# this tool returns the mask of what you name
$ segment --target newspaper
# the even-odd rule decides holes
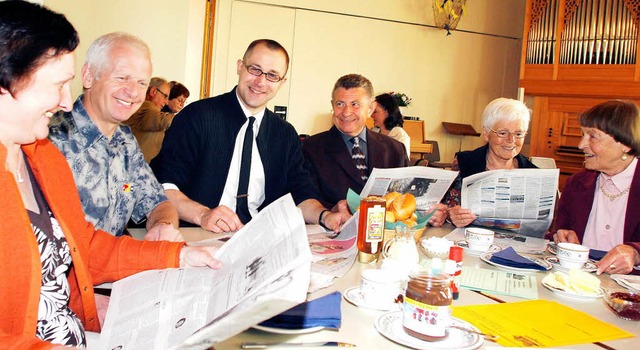
[[[414,166],[412,167],[396,168],[384,169],[374,168],[360,195],[361,198],[371,195],[382,196],[389,192],[411,193],[416,197],[417,210],[428,211],[433,204],[439,204],[459,172],[422,166]]]
[[[204,349],[243,331],[251,326],[282,312],[306,300],[309,281],[311,255],[303,217],[290,195],[286,195],[268,206],[228,240],[217,252],[215,257],[225,264],[219,271],[206,268],[189,268],[154,270],[139,273],[114,283],[106,319],[100,339],[100,349]]]
[[[543,237],[552,222],[558,186],[559,169],[517,169],[513,170],[497,170],[487,171],[466,177],[462,180],[461,197],[461,206],[469,209],[479,217],[472,224],[474,225],[493,227],[511,231],[527,236],[538,237]]]

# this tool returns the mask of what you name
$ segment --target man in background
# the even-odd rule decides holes
[[[151,163],[153,170],[177,209],[181,220],[215,232],[226,232],[238,230],[263,208],[289,192],[308,223],[319,224],[336,231],[351,216],[345,211],[331,213],[316,200],[317,195],[304,168],[304,161],[298,134],[291,125],[266,108],[267,103],[275,96],[286,79],[289,57],[285,49],[274,40],[262,39],[251,42],[242,59],[237,60],[238,85],[230,92],[211,98],[194,102],[185,107],[167,132],[161,151]]]
[[[130,126],[144,156],[146,161],[150,162],[159,152],[164,138],[165,132],[170,126],[175,114],[171,113],[163,112],[162,109],[168,102],[171,88],[166,79],[158,77],[153,77],[150,82],[147,90],[145,100],[140,107],[124,124]]]
[[[142,105],[150,79],[152,68],[148,46],[141,39],[125,33],[111,33],[98,38],[89,47],[82,70],[83,94],[78,97],[72,111],[55,116],[51,124],[49,137],[64,154],[73,172],[87,221],[93,223],[95,227],[119,236],[125,232],[125,226],[130,219],[137,223],[147,219],[147,240],[184,240],[178,230],[178,218],[176,210],[168,200],[144,158],[129,128],[121,125]]]

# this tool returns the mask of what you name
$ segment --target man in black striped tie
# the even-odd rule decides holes
[[[305,158],[305,164],[311,175],[312,180],[320,194],[322,203],[328,207],[332,207],[345,198],[349,188],[359,193],[362,189],[373,168],[391,168],[404,167],[408,165],[407,153],[403,144],[387,136],[373,132],[366,128],[366,119],[370,117],[375,107],[374,91],[371,82],[363,76],[358,74],[349,74],[338,79],[334,86],[331,101],[333,112],[333,127],[329,130],[305,139],[303,143],[303,150]]]

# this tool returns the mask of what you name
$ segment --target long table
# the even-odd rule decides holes
[[[343,299],[341,304],[342,314],[342,325],[339,331],[326,330],[305,334],[275,334],[253,329],[249,329],[215,346],[216,350],[239,349],[242,342],[300,342],[335,341],[351,343],[362,349],[405,349],[407,348],[390,340],[381,335],[374,327],[375,320],[384,312],[358,307]],[[636,335],[635,337],[601,343],[583,344],[565,347],[567,349],[596,349],[637,350],[640,345],[640,323],[620,319],[609,310],[602,299],[584,301],[561,297],[542,286],[540,282],[545,273],[537,273],[539,298],[558,302],[584,312],[594,317],[618,327]],[[366,269],[376,268],[375,263],[365,264],[356,261],[351,268],[343,277],[336,279],[333,285],[310,294],[308,300],[314,299],[336,291],[343,292],[349,288],[360,285],[360,273]],[[461,288],[459,299],[454,301],[454,305],[465,305],[488,304],[502,302],[523,301],[519,298],[495,295],[487,295]],[[196,241],[216,237],[215,234],[196,228],[185,228],[181,229],[187,241]],[[497,269],[474,256],[464,256],[464,265],[474,267],[489,269]],[[430,228],[422,235],[443,237],[452,230],[454,226],[446,225],[439,228]],[[604,285],[615,284],[606,274],[599,277]],[[144,235],[144,230],[134,230],[130,233],[135,237],[141,239]],[[483,347],[492,346],[500,347],[499,343],[485,342]]]

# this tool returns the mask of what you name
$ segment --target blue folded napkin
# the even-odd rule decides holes
[[[530,269],[534,269],[544,271],[548,270],[546,268],[518,254],[511,246],[496,253],[494,253],[490,259],[490,261],[500,265],[512,267],[517,268]]]
[[[342,297],[341,293],[337,291],[327,295],[298,305],[259,324],[262,326],[275,328],[292,329],[302,329],[320,326],[331,329],[339,329],[341,325],[341,310],[340,306]]]
[[[608,252],[606,251],[591,249],[590,248],[589,257],[591,259],[597,261],[601,260]]]

